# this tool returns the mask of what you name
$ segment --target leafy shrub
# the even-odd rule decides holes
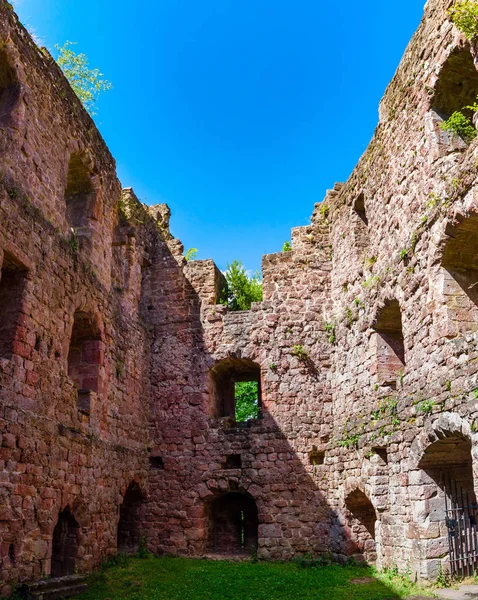
[[[471,142],[476,136],[477,132],[470,119],[459,111],[455,111],[448,119],[440,123],[440,127],[442,130],[449,131],[461,137],[467,143]]]
[[[462,0],[455,3],[455,5],[448,10],[448,14],[451,20],[459,30],[463,32],[468,40],[473,39],[478,33],[478,3],[473,0]]]

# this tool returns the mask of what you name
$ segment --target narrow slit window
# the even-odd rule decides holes
[[[14,352],[15,339],[22,309],[22,301],[24,294],[27,273],[27,269],[17,261],[10,254],[5,253],[0,275],[0,357],[10,359]]]

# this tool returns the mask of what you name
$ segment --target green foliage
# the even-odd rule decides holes
[[[324,566],[295,562],[235,561],[200,560],[166,556],[160,558],[152,557],[142,560],[132,557],[125,566],[115,566],[105,569],[101,578],[92,577],[89,581],[88,591],[81,596],[82,600],[207,600],[253,600],[310,600],[320,598],[331,600],[382,600],[389,597],[398,600],[417,595],[432,595],[431,591],[421,590],[406,580],[392,573],[380,573],[371,567],[350,564],[346,566],[335,564]],[[371,577],[370,581],[355,585],[349,581],[361,577]]]
[[[406,261],[408,259],[409,255],[409,250],[407,249],[402,249],[400,252],[400,258],[402,261]]]
[[[251,276],[248,276],[244,267],[241,261],[235,260],[232,263],[227,265],[227,269],[225,275],[227,283],[227,288],[225,291],[225,298],[221,299],[221,303],[225,304],[232,310],[250,310],[252,302],[258,302],[262,301],[262,278],[258,272]]]
[[[290,241],[285,241],[282,247],[282,252],[287,252],[292,251],[292,245]]]
[[[377,262],[377,257],[375,256],[365,257],[364,262],[365,266],[371,267],[372,266]]]
[[[90,69],[88,65],[88,58],[84,53],[77,54],[70,48],[77,43],[66,41],[63,46],[56,45],[55,48],[59,51],[57,62],[71,86],[73,90],[91,116],[96,115],[96,102],[101,92],[107,91],[112,89],[112,85],[109,81],[102,79],[103,75],[98,69]]]
[[[336,328],[334,323],[325,323],[324,326],[325,331],[329,334],[329,338],[328,339],[329,343],[333,344],[336,340]]]
[[[147,546],[146,538],[144,537],[140,537],[139,542],[139,544],[137,552],[137,557],[141,559],[145,559],[149,557],[151,554],[148,549]]]
[[[322,218],[322,219],[326,220],[328,218],[329,212],[329,208],[326,204],[322,203],[320,208],[319,211]]]
[[[372,288],[376,286],[380,281],[380,276],[376,275],[369,278],[362,283],[362,286],[367,289],[368,288]]]
[[[469,40],[473,39],[478,33],[478,4],[473,0],[461,0],[448,10],[448,14],[451,20],[456,26],[461,31],[465,34],[465,37]]]
[[[427,399],[422,401],[417,404],[417,408],[418,412],[425,414],[429,414],[432,412],[433,408],[436,404],[436,401],[435,401],[431,399]]]
[[[442,130],[449,131],[461,137],[467,143],[471,142],[476,136],[477,132],[470,119],[459,111],[455,111],[447,120],[441,122],[439,126]]]
[[[258,394],[258,382],[251,381],[249,382],[239,382],[235,383],[235,418],[237,422],[243,422],[251,419],[255,419],[259,417]]]
[[[354,433],[356,434],[349,434],[345,437],[338,441],[338,446],[343,447],[349,448],[352,447],[358,450],[358,446],[361,435],[358,433]]]
[[[442,564],[440,564],[439,569],[436,580],[436,584],[438,588],[447,588],[451,587],[452,583],[453,583],[452,578],[447,570],[443,568]]]
[[[185,260],[188,261],[195,260],[198,252],[198,249],[196,248],[191,248],[187,250],[184,255]]]
[[[305,349],[303,345],[293,345],[291,349],[291,354],[296,357],[300,360],[305,360],[308,358],[309,354],[307,350],[308,349]]]
[[[76,254],[79,250],[79,240],[76,232],[74,228],[72,228],[70,237],[68,241],[68,244],[72,252]]]

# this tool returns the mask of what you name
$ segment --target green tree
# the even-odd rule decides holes
[[[70,48],[77,43],[66,41],[63,46],[56,45],[55,47],[59,52],[57,63],[60,67],[75,93],[91,116],[96,115],[96,102],[101,92],[107,91],[112,89],[112,85],[109,81],[102,79],[103,75],[98,69],[90,69],[88,63],[88,58],[84,53],[77,54]]]
[[[241,422],[253,419],[258,418],[259,414],[258,397],[258,382],[251,381],[249,382],[239,382],[235,383],[235,415],[236,421]]]
[[[257,302],[262,301],[262,280],[261,276],[257,271],[253,276],[248,276],[244,267],[241,261],[235,260],[232,263],[227,265],[227,269],[225,274],[227,285],[227,289],[225,290],[226,296],[222,301],[232,310],[250,310],[252,302]]]

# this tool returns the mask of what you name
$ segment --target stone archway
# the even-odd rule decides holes
[[[64,510],[59,513],[59,517],[53,533],[52,547],[51,574],[52,577],[59,577],[75,573],[78,555],[80,527],[68,505]]]
[[[117,532],[117,548],[119,553],[128,553],[135,552],[139,547],[141,536],[140,510],[144,500],[143,494],[138,483],[133,481],[126,490],[120,509],[120,513]]]
[[[409,527],[410,536],[413,540],[415,558],[420,564],[420,573],[426,578],[435,578],[441,569],[450,570],[450,551],[446,518],[446,505],[458,508],[476,502],[475,482],[476,458],[477,452],[476,437],[467,421],[455,413],[443,413],[435,421],[426,423],[424,429],[412,445],[410,453],[409,492],[414,523]]]

